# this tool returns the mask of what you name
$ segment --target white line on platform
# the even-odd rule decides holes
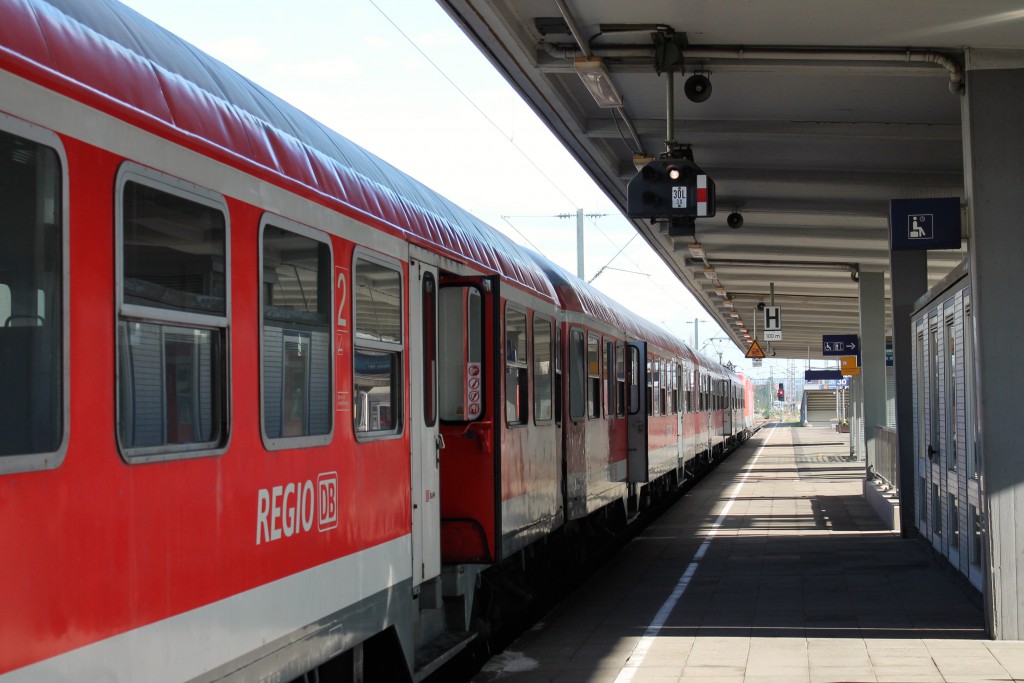
[[[746,467],[743,474],[727,502],[691,561],[679,579],[672,592],[664,602],[631,653],[616,679],[613,683],[630,683],[642,664],[651,646],[692,579],[718,530],[726,517],[752,469],[760,456],[765,444],[769,441],[775,430],[774,425],[762,444]]]

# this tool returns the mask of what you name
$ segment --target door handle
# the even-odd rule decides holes
[[[927,447],[927,454],[929,458],[934,458],[935,454],[936,456],[938,452],[930,443]]]

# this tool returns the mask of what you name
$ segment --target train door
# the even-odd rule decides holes
[[[674,374],[672,387],[673,391],[673,408],[675,412],[676,424],[677,481],[682,482],[685,478],[685,465],[686,457],[684,431],[685,427],[685,395],[683,386],[684,378],[684,367],[682,363],[677,361],[674,365]]]
[[[702,441],[705,451],[706,457],[709,461],[713,455],[714,436],[713,405],[713,395],[711,389],[711,376],[705,373],[701,373],[700,377],[701,395],[701,411],[702,409],[701,422],[704,438]]]
[[[723,437],[727,440],[733,432],[733,425],[734,415],[733,411],[735,402],[735,389],[731,382],[727,380],[720,380],[721,391],[722,399],[724,403],[723,408],[724,423],[723,428]]]
[[[627,351],[627,388],[628,394],[627,427],[628,483],[648,482],[648,446],[647,371],[647,346],[645,341],[628,342]]]
[[[571,520],[587,515],[588,473],[586,446],[587,438],[588,335],[583,328],[574,326],[567,329],[566,361],[567,375],[567,415],[562,424],[563,458],[565,473],[565,493],[567,518]]]
[[[437,327],[438,271],[436,267],[418,260],[410,260],[410,348],[411,362],[410,377],[412,512],[412,566],[414,587],[440,574],[441,561],[440,536],[440,450],[445,446],[439,431],[437,400]]]
[[[441,488],[445,493],[441,500],[442,561],[448,563],[479,563],[501,561],[501,536],[500,402],[501,374],[497,305],[499,281],[497,277],[458,277],[442,274],[437,305],[438,356],[437,361],[438,414],[441,434],[445,444],[440,463]]]

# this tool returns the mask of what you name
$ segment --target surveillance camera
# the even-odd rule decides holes
[[[727,218],[727,223],[730,228],[734,229],[738,229],[742,227],[744,221],[742,215],[738,212],[734,212],[729,214]]]
[[[763,302],[758,302],[757,306],[757,310],[759,311],[763,311],[764,310],[766,306],[764,302],[762,301]]]

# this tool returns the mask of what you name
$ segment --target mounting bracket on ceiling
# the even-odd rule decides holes
[[[683,51],[688,47],[689,43],[685,32],[675,32],[671,27],[650,33],[654,44],[654,59],[656,72],[659,76],[663,73],[678,69],[681,73],[685,72],[685,63]]]

